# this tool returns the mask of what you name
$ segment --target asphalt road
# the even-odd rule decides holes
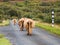
[[[27,36],[26,31],[27,30],[21,31],[20,32],[19,26],[17,24],[15,25],[14,26],[12,21],[10,21],[10,25],[8,26],[0,27],[0,34],[4,34],[7,39],[9,39],[12,44],[13,45],[60,45],[60,38],[52,34],[50,34],[50,33],[45,31],[45,30],[35,27],[33,30],[32,36]]]

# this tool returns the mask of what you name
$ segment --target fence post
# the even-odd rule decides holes
[[[52,10],[52,27],[54,27],[54,10]]]

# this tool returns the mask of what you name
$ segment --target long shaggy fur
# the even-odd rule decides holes
[[[16,23],[18,21],[15,19],[12,20],[15,26]]]
[[[18,24],[19,26],[21,31],[23,31],[24,27],[24,23],[26,19],[27,18],[21,18],[20,20],[19,18]]]
[[[32,30],[34,26],[35,28],[35,22],[31,19],[27,19],[24,23],[24,25],[27,31],[27,34],[30,35],[32,34]]]

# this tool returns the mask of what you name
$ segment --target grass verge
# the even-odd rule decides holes
[[[0,34],[0,45],[11,45],[11,44],[8,39],[4,38],[4,36]]]
[[[54,27],[56,26],[52,27],[51,24],[47,24],[42,22],[41,24],[41,22],[37,22],[36,25],[37,27],[42,28],[50,32],[55,34],[60,35],[60,28]]]
[[[0,26],[5,26],[9,25],[9,20],[5,20],[4,22],[0,23]]]

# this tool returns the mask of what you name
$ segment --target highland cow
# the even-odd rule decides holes
[[[21,18],[20,20],[19,18],[18,24],[19,26],[21,31],[23,31],[24,27],[24,23],[26,19],[27,18]]]
[[[35,25],[35,22],[31,19],[27,19],[24,24],[27,31],[27,35],[32,35],[32,30]]]
[[[17,20],[15,19],[13,19],[14,26],[16,24]]]

